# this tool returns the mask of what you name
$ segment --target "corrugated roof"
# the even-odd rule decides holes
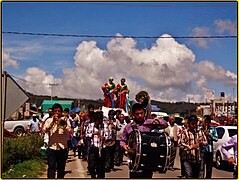
[[[56,103],[62,104],[61,105],[64,111],[65,107],[66,108],[72,109],[73,103],[73,101],[69,100],[43,100],[42,105],[41,103],[42,108],[42,112],[44,112],[48,110],[50,108]]]

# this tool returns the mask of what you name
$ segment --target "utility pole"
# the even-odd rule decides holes
[[[233,91],[232,98],[232,102],[234,102],[234,88],[233,86]]]
[[[52,94],[53,86],[58,86],[58,83],[51,83],[53,84],[49,83],[50,89],[51,99],[52,101]]]

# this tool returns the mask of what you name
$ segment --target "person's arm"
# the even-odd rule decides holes
[[[28,131],[30,131],[31,127],[32,123],[31,125],[32,121],[30,119],[30,122],[28,124],[28,129],[27,127]]]
[[[38,129],[40,132],[41,128],[41,124],[39,119],[38,121]]]
[[[180,141],[180,145],[179,145],[181,149],[190,150],[193,148],[188,144],[189,142],[188,137],[186,133],[187,133],[185,129],[181,135]]]
[[[83,138],[84,127],[85,119],[85,114],[84,114],[81,119],[80,128],[80,138]]]
[[[67,133],[71,131],[72,130],[70,120],[68,119],[65,121],[67,122],[65,130],[65,133]]]
[[[231,156],[230,152],[229,154],[229,149],[233,148],[237,145],[234,143],[236,143],[233,137],[231,137],[228,141],[221,146],[221,150],[222,152],[226,157],[227,158],[229,163],[234,164],[235,162],[235,160],[233,156]]]
[[[212,140],[213,141],[217,142],[218,141],[218,137],[216,129],[213,127],[212,132],[210,135],[210,137]]]
[[[121,148],[125,151],[128,151],[130,149],[128,145],[127,146],[128,134],[126,126],[127,128],[127,125],[126,125],[123,131],[122,138],[121,136],[120,144]]]
[[[208,144],[208,142],[203,130],[200,130],[199,132],[199,136],[198,141],[199,145],[204,146]]]
[[[48,118],[45,122],[44,126],[43,127],[43,131],[45,132],[49,132],[50,130],[53,126],[55,124],[53,118]]]

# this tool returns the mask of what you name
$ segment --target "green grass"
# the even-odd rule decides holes
[[[45,172],[46,168],[46,160],[40,158],[38,159],[28,160],[21,163],[16,164],[16,165],[11,167],[8,171],[2,174],[2,178],[37,178]]]

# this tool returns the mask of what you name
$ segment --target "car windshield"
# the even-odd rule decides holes
[[[229,137],[231,137],[237,134],[237,129],[228,129]]]

